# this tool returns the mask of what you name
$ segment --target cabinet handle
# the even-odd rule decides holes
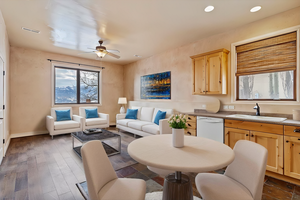
[[[300,140],[300,138],[297,139]]]
[[[287,144],[289,141],[286,141]]]
[[[190,132],[186,132],[190,135],[192,134]]]
[[[299,133],[300,133],[300,129],[295,129],[294,132]]]
[[[192,118],[188,117],[189,120],[192,120],[190,119]]]
[[[192,126],[189,124],[188,122],[188,126]]]
[[[248,136],[248,134],[245,135]]]
[[[254,134],[252,134],[251,137],[254,137]]]
[[[205,92],[204,90],[203,92]]]

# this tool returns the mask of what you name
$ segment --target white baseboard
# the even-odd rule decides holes
[[[44,131],[37,131],[29,132],[19,133],[15,133],[10,135],[10,138],[17,138],[21,137],[32,136],[44,134],[48,134],[50,133],[46,130]]]
[[[6,140],[4,148],[4,157],[5,157],[7,150],[10,144],[11,139],[10,134],[9,134],[7,138],[4,140]]]

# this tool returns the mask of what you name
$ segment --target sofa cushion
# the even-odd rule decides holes
[[[141,112],[140,120],[143,121],[154,122],[152,121],[154,108],[152,107],[142,107]]]
[[[155,118],[154,123],[158,125],[159,125],[159,120],[164,119],[165,119],[166,114],[166,110],[165,112],[159,110],[156,115]]]
[[[91,119],[86,119],[86,126],[97,125],[106,124],[107,122],[107,120],[102,118],[89,118]]]
[[[155,124],[151,124],[153,125],[148,125],[142,126],[142,131],[156,135],[156,134],[160,134],[159,126]]]
[[[55,110],[56,114],[56,121],[66,121],[71,120],[70,111],[70,109],[66,110]]]
[[[127,109],[127,110],[126,114],[125,119],[137,119],[138,109]]]
[[[159,110],[165,112],[166,112],[166,114],[165,118],[169,118],[173,113],[173,109],[167,109],[159,108],[155,108],[153,114],[152,122],[154,122],[156,115]]]
[[[96,108],[94,109],[85,109],[86,117],[86,119],[94,118],[98,118],[99,117],[98,114],[98,109]]]
[[[128,127],[138,130],[142,130],[142,127],[146,125],[150,125],[154,123],[143,121],[139,121],[139,120],[135,122],[130,122],[128,123]]]
[[[141,107],[136,106],[132,106],[131,109],[138,109],[137,118],[138,119],[140,120],[141,112]]]
[[[54,129],[56,130],[67,129],[78,128],[80,127],[80,123],[76,121],[70,120],[66,121],[55,121],[54,124]]]
[[[128,126],[129,121],[130,122],[134,122],[138,120],[128,119],[119,119],[121,120],[117,120],[117,124],[123,125],[124,126]]]

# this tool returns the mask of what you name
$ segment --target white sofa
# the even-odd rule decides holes
[[[56,135],[74,132],[81,131],[82,131],[83,120],[85,120],[83,118],[77,115],[72,115],[72,108],[70,107],[57,107],[55,108],[51,108],[51,116],[48,115],[46,118],[46,127],[53,140],[53,136]],[[56,121],[56,114],[55,110],[70,110],[70,114],[71,120],[61,121]]]
[[[92,128],[108,128],[109,126],[109,114],[99,113],[98,114],[99,118],[92,118],[86,119],[86,114],[85,109],[95,109],[98,107],[80,107],[79,110],[79,114],[82,118],[83,116],[83,130],[89,129]]]
[[[117,114],[116,117],[116,123],[117,123],[116,127],[119,129],[130,132],[136,135],[145,136],[160,134],[171,134],[172,131],[168,123],[168,119],[173,113],[173,109],[165,109],[149,107],[140,107],[132,106],[131,109],[138,109],[137,119],[136,120],[132,119],[125,119],[126,114]],[[154,120],[158,111],[159,110],[168,112],[166,114],[166,118],[159,121],[159,125],[155,124]]]

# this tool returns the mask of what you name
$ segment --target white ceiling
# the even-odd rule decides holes
[[[98,45],[98,39],[104,39],[104,45],[109,49],[119,49],[121,58],[117,59],[107,56],[102,60],[119,64],[127,64],[173,48],[199,40],[204,37],[226,31],[245,24],[294,8],[300,6],[300,0],[0,0],[0,7],[6,23],[9,39],[12,46],[26,47],[41,50],[91,59],[96,59],[96,54],[78,54]],[[39,34],[24,31],[20,27],[25,27],[42,31]],[[262,5],[262,10],[251,14],[250,9],[257,5]],[[215,6],[215,10],[209,13],[204,13],[204,8],[209,5]],[[135,54],[142,55],[141,59],[134,57]]]

